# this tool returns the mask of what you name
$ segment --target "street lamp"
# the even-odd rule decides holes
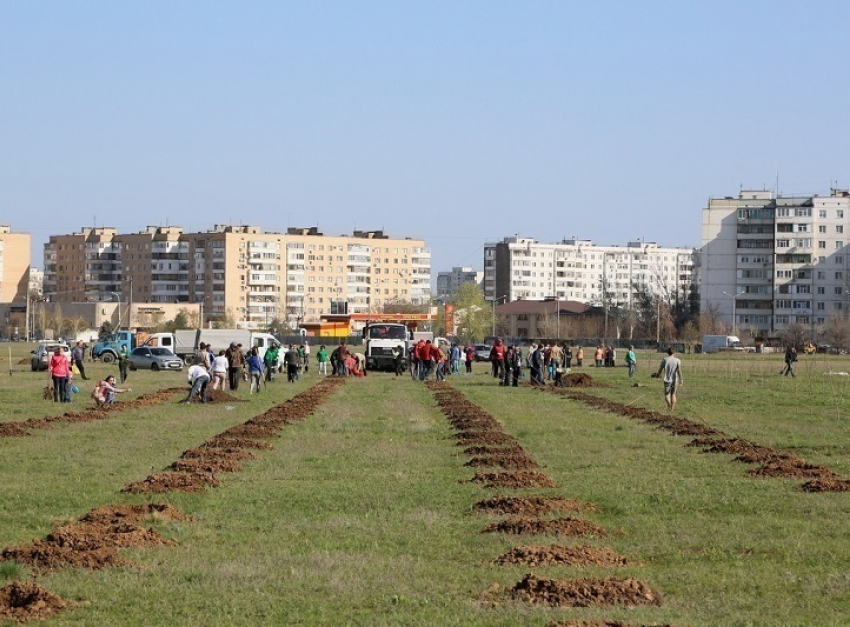
[[[509,297],[509,295],[503,295],[495,298],[491,300],[492,306],[492,336],[495,341],[496,335],[496,303],[501,300]]]
[[[737,336],[736,307],[736,301],[738,297],[746,293],[745,291],[738,292],[734,295],[728,293],[724,291],[723,293],[731,298],[732,302],[732,331],[733,335]]]

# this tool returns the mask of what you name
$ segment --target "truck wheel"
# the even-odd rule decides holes
[[[194,355],[185,355],[183,359],[184,365],[189,366],[194,365],[195,359]]]
[[[104,364],[105,363],[111,363],[115,358],[115,356],[111,353],[105,353],[100,356]]]

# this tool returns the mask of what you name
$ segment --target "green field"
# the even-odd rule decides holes
[[[259,459],[241,462],[241,472],[215,475],[223,484],[195,494],[133,495],[120,493],[121,487],[164,469],[187,449],[310,388],[321,379],[313,370],[295,384],[275,380],[262,394],[250,396],[244,383],[236,395],[245,402],[178,406],[179,394],[159,405],[111,413],[106,420],[33,430],[28,437],[0,438],[0,548],[26,544],[98,506],[167,501],[195,520],[152,524],[177,546],[120,551],[133,565],[92,570],[66,568],[34,576],[42,586],[76,605],[50,619],[47,624],[230,625],[238,624],[479,625],[548,625],[560,620],[620,620],[642,625],[845,625],[850,621],[850,546],[846,533],[850,494],[801,492],[802,479],[751,478],[752,465],[685,445],[692,440],[552,393],[497,387],[485,364],[476,364],[474,375],[448,377],[454,388],[495,417],[557,484],[557,488],[494,490],[469,481],[480,468],[470,468],[430,390],[409,378],[380,373],[347,381],[305,420],[282,428],[272,450],[258,451]],[[850,372],[850,357],[801,355],[796,379],[781,377],[782,355],[687,356],[676,415],[795,455],[850,479],[850,376],[829,373]],[[480,531],[497,518],[471,512],[474,504],[497,494],[560,496],[593,503],[599,510],[567,513],[606,528],[608,537],[514,536]],[[661,606],[557,608],[514,601],[504,592],[529,572],[555,579],[614,576],[638,578],[663,596]],[[0,421],[23,421],[90,406],[86,385],[70,407],[41,399],[46,373],[30,373],[26,344],[0,344]],[[631,560],[622,568],[498,566],[491,561],[515,546],[553,544],[606,546]],[[582,369],[607,387],[583,390],[598,397],[666,413],[659,381],[649,378],[661,355],[639,352],[638,388],[623,369]],[[184,374],[131,372],[126,400],[157,389],[185,385]],[[0,585],[35,575],[28,567],[0,561]],[[114,366],[90,364],[93,378],[116,371]]]

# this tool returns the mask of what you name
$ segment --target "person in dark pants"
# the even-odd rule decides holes
[[[126,344],[119,349],[118,358],[117,356],[118,363],[120,382],[123,383],[127,380],[128,376],[129,362],[129,353]]]
[[[400,345],[392,350],[395,373],[397,377],[402,375],[404,372],[404,367],[403,360],[405,352],[405,347]]]
[[[298,370],[300,363],[300,357],[297,349],[294,344],[290,346],[284,357],[287,371],[287,378],[288,382],[296,382],[298,379]]]
[[[795,347],[788,347],[786,351],[784,356],[785,366],[781,374],[785,376],[791,375],[792,377],[796,377],[794,370],[794,365],[797,360],[797,352]]]
[[[245,359],[241,349],[241,345],[232,342],[229,347],[225,352],[225,356],[227,357],[229,366],[228,370],[230,390],[234,391],[238,390],[240,376],[245,364]]]
[[[83,341],[78,341],[71,352],[72,360],[72,367],[76,365],[80,373],[81,378],[84,380],[88,380],[85,371],[84,363],[85,353],[85,347]]]

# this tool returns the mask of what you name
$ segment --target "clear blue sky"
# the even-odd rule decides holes
[[[642,238],[669,246],[700,244],[700,211],[709,196],[735,195],[739,188],[779,187],[782,193],[826,193],[831,185],[850,186],[848,138],[848,81],[850,1],[589,2],[541,1],[361,2],[61,2],[0,0],[0,222],[33,235],[34,265],[42,267],[42,246],[49,236],[97,224],[129,232],[165,223],[202,231],[217,223],[254,224],[270,230],[317,225],[329,235],[383,227],[392,236],[423,237],[432,250],[433,273],[459,265],[482,266],[482,244],[516,233],[550,242],[573,235],[609,245]]]

